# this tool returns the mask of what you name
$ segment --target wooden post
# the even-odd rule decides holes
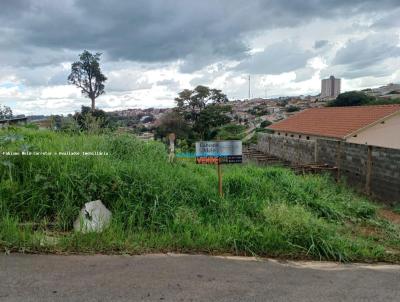
[[[218,182],[219,194],[221,198],[223,197],[222,180],[222,170],[221,165],[222,167],[221,163],[218,162],[217,166],[218,176]]]
[[[336,162],[337,172],[337,176],[336,181],[338,182],[340,181],[341,173],[341,155],[341,141],[338,141],[337,152]]]
[[[174,160],[175,156],[175,141],[176,137],[174,133],[170,133],[168,137],[169,141],[169,155],[168,159],[171,164]]]
[[[315,139],[314,150],[314,161],[316,165],[318,162],[318,139]]]
[[[365,191],[367,195],[370,195],[371,180],[372,168],[372,146],[369,145],[368,147],[368,151],[366,165],[366,176]]]

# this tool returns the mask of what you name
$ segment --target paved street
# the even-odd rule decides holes
[[[197,255],[174,255],[116,256],[69,256],[12,254],[0,256],[0,301],[162,301],[337,301],[400,301],[400,266],[376,265],[372,266],[356,265],[340,265],[332,263],[279,262],[271,260],[257,260],[250,258],[226,258]]]

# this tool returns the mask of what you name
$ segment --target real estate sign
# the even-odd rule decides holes
[[[196,163],[201,164],[221,164],[242,163],[242,142],[239,140],[233,140],[231,141],[204,141],[196,142]]]

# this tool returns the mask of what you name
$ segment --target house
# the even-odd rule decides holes
[[[273,130],[275,135],[285,136],[309,140],[314,140],[318,138],[347,141],[348,142],[400,149],[400,104],[394,105],[361,106],[343,107],[333,107],[313,108],[302,111],[282,121],[275,123],[267,128]]]

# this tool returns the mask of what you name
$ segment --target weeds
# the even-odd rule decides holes
[[[357,195],[344,186],[335,184],[329,176],[298,176],[288,169],[273,167],[264,168],[248,165],[223,166],[225,198],[218,196],[216,171],[214,166],[200,166],[189,162],[169,164],[164,146],[155,142],[146,143],[126,135],[69,134],[17,128],[0,132],[1,151],[20,152],[23,148],[38,152],[75,152],[100,151],[109,154],[102,156],[53,155],[49,156],[3,155],[0,161],[0,246],[6,249],[21,249],[45,251],[84,252],[115,252],[138,253],[153,251],[181,251],[321,259],[344,261],[400,261],[399,253],[392,253],[400,250],[399,227],[377,217],[377,206],[366,199]],[[84,203],[99,198],[114,213],[111,227],[99,234],[81,234],[71,232],[73,222]],[[63,234],[55,245],[46,245],[46,241],[40,240],[46,230],[35,230],[21,225],[22,221],[42,225],[51,223],[55,234]],[[353,232],[359,225],[370,225],[380,230],[381,237],[378,241],[361,233]]]

